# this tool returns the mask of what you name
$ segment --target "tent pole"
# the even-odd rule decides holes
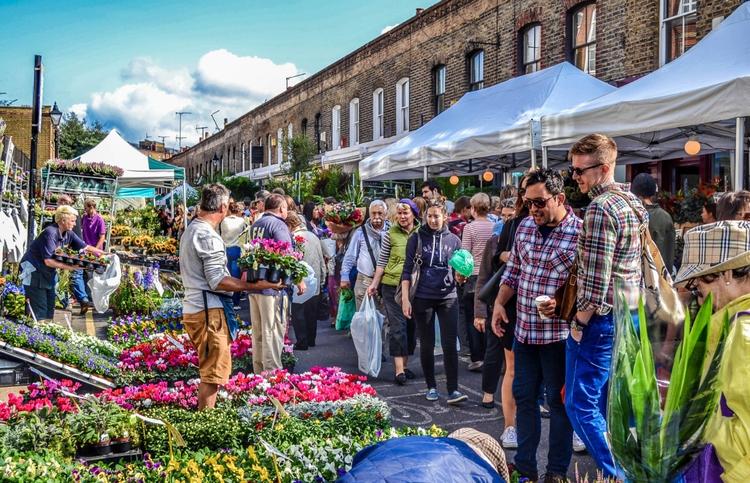
[[[531,167],[532,169],[536,169],[537,165],[536,164],[536,153],[535,149],[533,149],[530,151],[531,161]]]
[[[546,169],[547,167],[548,169],[548,155],[547,146],[543,146],[542,149],[542,167]]]
[[[746,118],[740,117],[736,117],[736,126],[735,165],[733,185],[733,190],[738,191],[743,189],[745,175],[744,171],[745,163],[744,147],[745,127],[744,122]]]
[[[428,179],[428,168],[429,167],[425,166],[423,168],[423,181],[427,181]]]
[[[187,199],[186,195],[187,191],[186,188],[186,181],[187,180],[183,179],[182,189],[183,199],[184,208],[183,219],[184,228],[186,229],[187,227]]]

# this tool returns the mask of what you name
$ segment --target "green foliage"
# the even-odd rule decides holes
[[[314,171],[314,180],[313,193],[323,197],[333,197],[339,200],[342,198],[342,193],[345,193],[348,187],[351,186],[351,175],[344,173],[340,166],[332,166],[326,169],[316,168]]]
[[[110,299],[110,304],[115,316],[126,315],[149,315],[160,307],[162,299],[156,290],[151,289],[147,290],[140,286],[136,285],[135,281],[130,273],[124,273],[122,282]]]
[[[235,201],[241,202],[246,198],[253,198],[255,194],[259,189],[258,185],[248,177],[240,176],[232,176],[223,178],[218,181],[228,188],[231,192],[231,195]]]
[[[80,120],[75,113],[71,112],[66,114],[60,126],[59,143],[59,154],[62,159],[72,159],[82,154],[95,146],[105,138],[108,133],[100,123],[96,120],[93,124],[89,124],[86,119]]]
[[[74,449],[71,444],[71,432],[65,421],[65,415],[55,408],[43,408],[37,411],[20,413],[10,426],[4,427],[3,441],[3,448],[19,451],[31,451],[35,452],[49,450],[65,455],[73,455]]]
[[[312,161],[317,151],[315,143],[307,136],[301,134],[297,134],[290,138],[285,136],[282,142],[282,147],[287,156],[287,160],[289,164],[289,174],[303,173],[309,170]]]

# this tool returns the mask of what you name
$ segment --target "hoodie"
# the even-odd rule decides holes
[[[425,224],[416,233],[411,235],[407,243],[405,263],[401,280],[411,280],[411,275],[414,265],[414,260],[417,249],[417,236],[421,239],[422,246],[420,276],[415,296],[426,299],[442,299],[453,298],[457,297],[453,269],[449,266],[449,261],[454,252],[461,248],[461,240],[447,229],[445,225],[439,230],[433,230]]]

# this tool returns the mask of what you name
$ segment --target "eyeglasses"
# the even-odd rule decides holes
[[[528,199],[524,200],[524,206],[528,209],[530,209],[532,205],[539,209],[541,209],[545,207],[550,199],[554,198],[554,196],[550,196],[549,198],[543,199]]]
[[[686,284],[685,288],[690,291],[694,293],[697,289],[697,285],[699,279],[701,281],[705,284],[711,284],[719,278],[719,274],[715,273],[713,274],[709,274],[698,277],[692,279]]]
[[[569,170],[570,176],[576,175],[580,177],[585,172],[589,170],[603,165],[605,163],[598,163],[584,168],[582,168],[570,167]]]

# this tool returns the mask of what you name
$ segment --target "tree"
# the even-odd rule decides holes
[[[59,143],[59,154],[62,159],[72,159],[84,153],[95,146],[105,138],[108,133],[101,124],[97,121],[89,125],[86,119],[80,120],[75,113],[71,112],[64,116],[63,121],[60,126]]]
[[[287,153],[287,160],[289,164],[289,174],[295,174],[305,172],[310,169],[312,160],[317,151],[316,147],[311,139],[304,135],[298,134],[290,138],[286,136],[282,142],[282,146],[285,153]]]

